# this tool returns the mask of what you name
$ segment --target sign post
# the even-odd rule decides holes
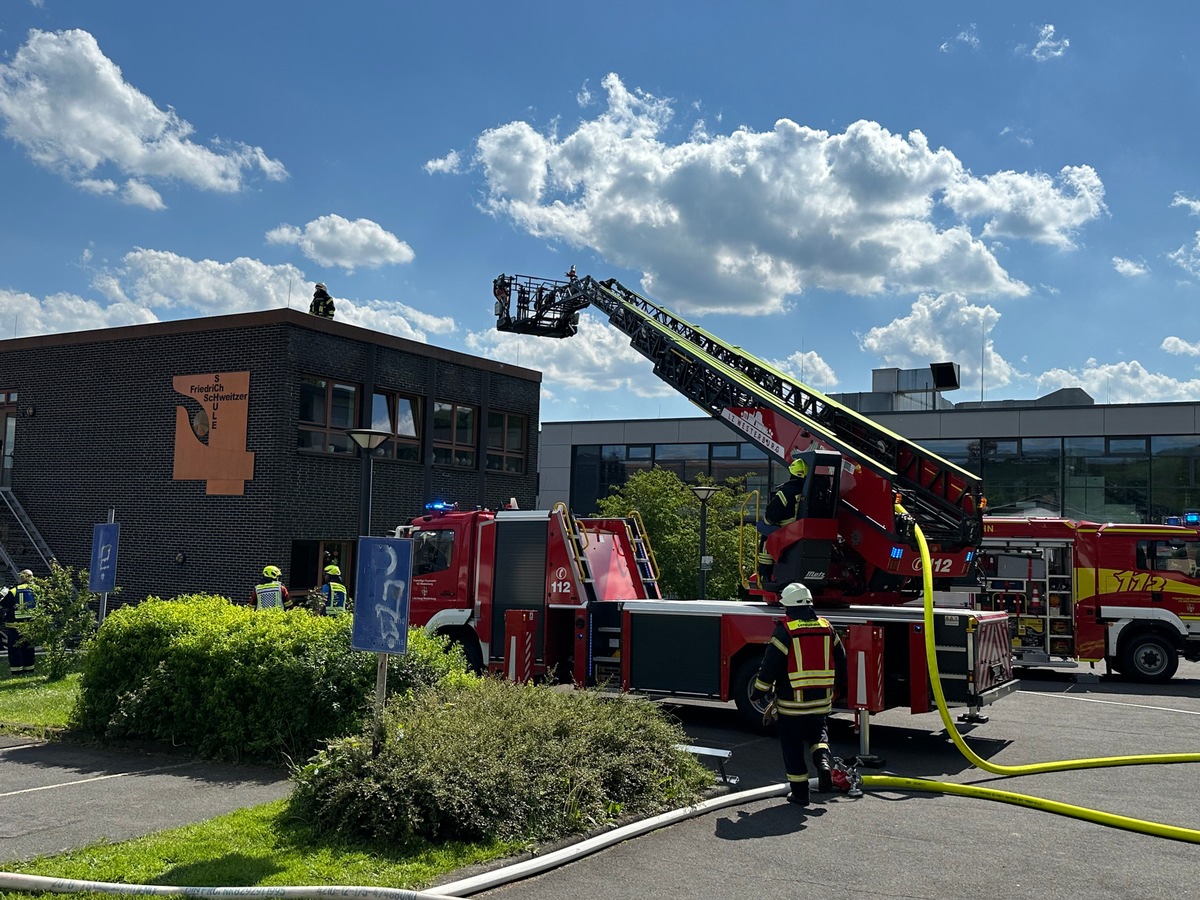
[[[89,572],[89,591],[101,594],[98,616],[98,625],[103,623],[106,613],[108,593],[115,590],[115,584],[120,526],[115,520],[115,509],[110,508],[108,522],[94,525],[91,561]]]
[[[358,543],[355,598],[352,624],[351,647],[356,650],[378,653],[375,710],[375,735],[374,752],[378,752],[381,735],[381,720],[386,696],[387,662],[388,654],[404,655],[407,651],[409,608],[409,586],[411,577],[413,544],[412,539],[360,537]]]

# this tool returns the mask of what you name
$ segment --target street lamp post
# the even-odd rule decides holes
[[[388,432],[372,429],[351,429],[347,433],[359,448],[366,452],[368,463],[365,485],[361,488],[360,499],[360,514],[359,535],[369,535],[371,530],[371,518],[373,467],[374,451],[392,435]],[[365,494],[365,503],[362,501]]]
[[[713,485],[694,484],[688,486],[700,503],[700,523],[699,538],[700,558],[699,581],[699,599],[706,600],[706,581],[707,573],[712,564],[712,559],[707,554],[706,537],[707,515],[707,503],[719,488]]]

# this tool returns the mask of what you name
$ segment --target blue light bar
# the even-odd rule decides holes
[[[1184,524],[1193,527],[1200,525],[1200,512],[1192,511],[1184,513]]]
[[[967,552],[965,559],[966,563],[972,562],[975,556],[975,551],[972,550]]]
[[[432,501],[425,504],[425,510],[432,512],[438,512],[451,511],[457,509],[457,504],[443,501]]]
[[[902,548],[898,547],[893,547],[891,551],[891,558],[897,560],[902,559],[904,552]]]

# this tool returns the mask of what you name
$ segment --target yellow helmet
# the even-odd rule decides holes
[[[794,459],[789,466],[789,472],[796,477],[806,477],[808,469],[806,462],[802,459]]]
[[[278,579],[282,574],[281,570],[276,566],[272,565],[266,565],[262,572],[263,576],[273,579]]]
[[[325,574],[335,576],[341,576],[340,568],[336,565],[331,564],[324,567]]]

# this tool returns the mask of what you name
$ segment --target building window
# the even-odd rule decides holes
[[[476,426],[477,412],[474,407],[439,401],[434,403],[433,418],[433,463],[470,468],[476,467]]]
[[[499,412],[489,412],[488,417],[486,453],[486,469],[490,471],[499,471],[512,474],[525,474],[526,416]]]
[[[421,432],[421,399],[406,394],[389,392],[374,392],[372,400],[372,429],[387,432],[394,436],[382,444],[374,453],[378,457],[399,459],[414,462],[421,462],[420,436]]]
[[[307,376],[301,379],[298,442],[299,449],[328,453],[353,455],[356,451],[355,444],[346,432],[356,424],[358,387],[315,377]]]

